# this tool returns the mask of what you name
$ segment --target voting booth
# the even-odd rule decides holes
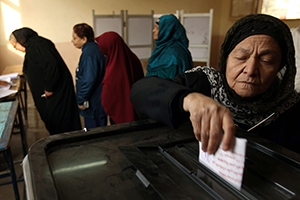
[[[53,200],[58,199],[273,199],[300,199],[300,155],[252,134],[241,130],[237,128],[237,137],[247,139],[247,144],[241,186],[239,190],[205,165],[199,162],[199,142],[195,139],[191,124],[187,122],[175,130],[162,124],[148,119],[128,123],[96,128],[86,132],[78,131],[54,135],[37,141],[30,149],[27,157],[23,163],[26,189],[26,193],[30,194],[27,199],[49,199]]]
[[[212,35],[213,13],[213,9],[209,9],[211,10],[207,13],[186,13],[185,14],[183,10],[180,11],[180,18],[181,22],[185,28],[186,30],[187,36],[189,40],[189,49],[192,55],[193,61],[196,62],[205,62],[208,67],[210,63],[211,40]]]
[[[117,33],[122,37],[124,37],[123,20],[124,22],[124,12],[122,9],[119,15],[114,13],[113,14],[101,15],[96,14],[94,10],[93,11],[93,25],[95,37],[97,37],[103,33],[107,31],[113,31]]]
[[[149,60],[155,44],[152,31],[154,27],[154,23],[164,14],[174,14],[186,29],[187,36],[189,40],[189,49],[192,55],[193,62],[202,62],[209,66],[210,62],[210,58],[213,17],[213,9],[211,9],[206,13],[187,13],[182,10],[177,10],[173,13],[156,13],[152,10],[147,14],[131,14],[126,10],[121,10],[119,15],[115,13],[106,15],[102,14],[96,14],[93,9],[93,18],[95,34],[96,37],[107,31],[115,31],[121,36],[132,51],[137,55],[140,60]]]
[[[121,10],[119,15],[114,13],[110,15],[105,15],[95,14],[95,11],[93,9],[93,16],[95,35],[96,37],[107,31],[112,31],[116,32],[123,38],[125,42],[128,46],[137,56],[141,60],[148,60],[151,55],[153,48],[152,30],[153,28],[153,11],[149,12],[149,14],[131,14],[126,10]]]

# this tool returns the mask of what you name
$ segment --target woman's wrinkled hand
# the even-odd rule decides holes
[[[235,132],[235,126],[230,112],[227,108],[223,106],[213,99],[202,94],[198,93],[190,93],[184,98],[183,105],[184,110],[190,113],[190,119],[192,123],[194,133],[197,140],[201,141],[202,145],[202,150],[211,154],[215,153],[219,146],[222,140],[222,150],[229,150],[233,144]]]

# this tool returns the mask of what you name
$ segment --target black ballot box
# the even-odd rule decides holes
[[[24,163],[24,169],[27,197],[31,199],[123,199],[262,199],[300,199],[300,155],[258,137],[237,129],[237,135],[248,139],[247,145],[245,165],[241,190],[236,189],[198,161],[199,151],[199,143],[194,137],[191,124],[186,123],[175,130],[160,123],[150,120],[142,120],[129,123],[96,128],[86,132],[78,131],[50,136],[36,142],[30,149]]]

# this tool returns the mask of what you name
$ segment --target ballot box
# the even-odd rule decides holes
[[[237,130],[237,136],[247,139],[246,157],[241,190],[237,189],[221,178],[208,168],[200,163],[198,159],[199,153],[199,143],[195,140],[191,124],[187,122],[175,130],[160,123],[150,120],[142,120],[129,123],[96,128],[88,131],[77,131],[50,136],[40,140],[32,145],[23,164],[25,176],[26,190],[28,199],[153,199],[282,199],[300,199],[300,155],[272,143],[259,137]]]

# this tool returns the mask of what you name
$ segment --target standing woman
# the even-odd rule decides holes
[[[168,15],[164,15],[157,21],[153,30],[153,38],[155,41],[155,47],[153,51],[151,56],[148,61],[147,70],[146,76],[157,76],[161,78],[168,79],[166,78],[172,79],[178,74],[183,72],[193,67],[193,63],[192,59],[191,54],[188,48],[189,44],[185,29],[175,15],[170,14]]]
[[[122,38],[115,32],[109,31],[111,32],[106,32],[96,38],[99,47],[106,57],[106,66],[105,75],[103,81],[103,90],[101,95],[102,103],[105,111],[109,117],[111,124],[117,123],[116,124],[134,121],[138,119],[138,118],[130,101],[130,93],[132,85],[138,80],[144,77],[143,69],[141,63],[139,59],[130,49],[126,44]]]
[[[102,90],[102,83],[105,71],[105,58],[94,39],[94,32],[91,26],[85,23],[76,24],[73,28],[72,42],[75,47],[82,50],[78,66],[76,70],[76,92],[77,102],[80,114],[84,117],[85,125],[86,128],[93,128],[107,125],[107,116],[102,106],[101,98],[100,98]]]
[[[23,72],[30,88],[35,105],[47,129],[51,135],[54,134],[82,129],[77,106],[73,82],[71,74],[68,68],[53,43],[49,40],[38,35],[34,30],[25,27],[25,28],[18,29],[12,32],[9,39],[10,43],[14,46],[14,48],[25,53],[25,57],[23,67]]]

